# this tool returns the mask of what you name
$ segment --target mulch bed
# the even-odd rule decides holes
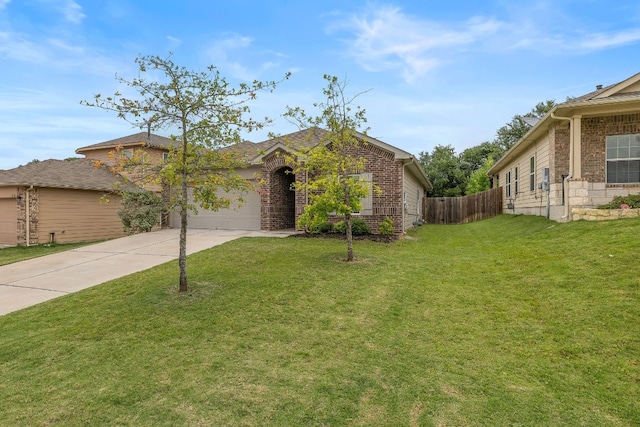
[[[346,235],[338,233],[320,233],[316,234],[308,233],[298,233],[288,236],[295,238],[316,238],[331,239],[346,240]],[[387,236],[381,235],[372,234],[368,235],[363,235],[353,236],[353,241],[370,241],[388,243],[398,240],[398,236]]]

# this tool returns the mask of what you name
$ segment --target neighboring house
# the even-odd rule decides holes
[[[259,143],[243,142],[227,149],[234,150],[246,159],[248,167],[237,171],[246,178],[253,180],[257,190],[243,195],[244,202],[242,206],[215,212],[200,210],[198,215],[189,215],[189,227],[196,228],[274,230],[295,228],[298,219],[308,202],[307,193],[293,191],[290,186],[297,180],[305,180],[304,176],[291,174],[292,167],[286,163],[284,154],[297,147],[311,147],[327,142],[327,131],[317,128],[311,128]],[[357,216],[366,222],[376,234],[380,223],[387,217],[393,220],[394,228],[398,234],[406,231],[422,220],[422,201],[431,185],[422,168],[411,154],[376,139],[359,134],[365,142],[354,155],[366,158],[365,169],[360,175],[363,179],[376,185],[382,190],[380,194],[372,193],[362,201],[363,209]],[[179,224],[177,212],[172,223]]]
[[[54,242],[62,243],[84,241],[92,241],[124,236],[123,227],[117,214],[120,204],[120,196],[111,193],[116,182],[126,185],[120,176],[113,174],[107,166],[96,167],[92,161],[84,159],[74,160],[49,160],[34,162],[9,170],[0,170],[0,245],[33,245]],[[105,193],[109,195],[109,203],[100,202]]]
[[[172,139],[146,132],[141,132],[135,134],[91,145],[76,149],[76,153],[83,155],[87,158],[100,161],[100,162],[110,166],[116,165],[114,156],[119,150],[122,155],[128,156],[132,156],[135,151],[142,149],[148,154],[150,162],[155,164],[159,163],[167,157],[170,150],[178,143]]]
[[[559,221],[569,221],[573,219],[573,209],[590,208],[609,202],[616,195],[636,194],[640,192],[640,73],[621,82],[605,87],[597,86],[596,91],[557,105],[528,131],[488,172],[495,185],[503,187],[504,203],[503,208],[505,213],[540,215]]]
[[[131,157],[139,151],[145,152],[145,159],[151,165],[156,165],[167,159],[170,150],[179,143],[169,138],[153,134],[149,132],[140,132],[135,134],[83,147],[76,149],[76,153],[86,156],[85,158],[92,159],[109,166],[115,166],[117,161],[117,156]],[[138,184],[149,190],[159,192],[163,189],[157,184],[149,183],[142,185]]]

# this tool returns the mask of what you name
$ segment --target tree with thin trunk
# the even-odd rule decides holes
[[[274,90],[279,81],[243,83],[233,88],[213,65],[205,71],[196,72],[177,65],[169,59],[156,56],[140,56],[136,60],[139,70],[139,78],[128,79],[116,76],[116,80],[140,95],[135,98],[127,98],[118,92],[106,98],[97,93],[92,101],[81,101],[82,104],[114,112],[121,118],[136,126],[148,127],[149,131],[160,129],[178,130],[171,138],[176,142],[165,161],[154,166],[141,155],[132,156],[129,162],[124,162],[127,177],[161,185],[168,189],[168,209],[177,209],[180,218],[179,267],[179,292],[188,291],[186,246],[187,240],[188,211],[197,212],[197,208],[216,210],[229,207],[233,200],[243,201],[241,195],[251,189],[251,183],[237,174],[236,169],[247,165],[232,149],[220,150],[241,142],[241,134],[261,128],[271,120],[258,121],[244,117],[251,112],[248,103],[256,97],[258,92]]]
[[[297,180],[294,185],[296,191],[305,191],[309,196],[309,201],[298,221],[301,227],[311,228],[327,221],[331,212],[343,217],[345,222],[347,246],[347,261],[353,261],[352,215],[362,209],[361,199],[368,196],[369,191],[380,191],[358,176],[365,169],[365,158],[358,155],[358,148],[367,144],[366,139],[367,128],[362,128],[366,122],[365,111],[353,103],[360,94],[348,98],[345,92],[347,83],[334,76],[325,75],[328,85],[323,91],[327,101],[313,105],[321,111],[319,116],[312,117],[299,107],[288,107],[284,116],[301,128],[309,128],[309,138],[319,128],[328,132],[321,132],[322,138],[320,143],[311,148],[292,146],[286,159],[289,164],[294,165],[292,173],[303,175],[306,180]]]

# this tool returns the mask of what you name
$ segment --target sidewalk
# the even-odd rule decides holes
[[[8,265],[0,266],[0,316],[64,295],[94,286],[104,282],[147,269],[178,258],[179,252],[179,229],[165,229],[158,231],[125,237]],[[187,235],[187,255],[242,237],[284,237],[290,235],[290,231],[272,232],[229,230],[191,229]]]

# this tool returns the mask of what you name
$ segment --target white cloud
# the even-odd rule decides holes
[[[0,32],[0,54],[9,58],[27,62],[40,63],[47,61],[48,53],[41,45],[31,41],[25,36],[17,33],[5,32]]]
[[[350,35],[344,40],[347,47],[347,54],[360,66],[368,71],[398,70],[406,82],[410,83],[433,70],[455,61],[461,61],[470,52],[492,55],[508,54],[519,51],[534,51],[548,55],[584,55],[595,51],[611,49],[640,42],[640,27],[633,27],[628,29],[608,32],[592,32],[584,30],[587,25],[560,11],[547,1],[538,1],[526,6],[507,8],[499,19],[485,16],[475,16],[468,19],[454,22],[435,21],[428,18],[409,15],[396,6],[378,6],[363,13],[340,18],[327,28],[331,32],[339,31]]]
[[[640,41],[640,27],[615,33],[597,33],[588,35],[583,40],[578,43],[578,47],[591,51],[592,50],[597,50],[613,48],[636,43]]]
[[[169,43],[169,51],[172,51],[182,44],[182,40],[178,38],[171,36],[167,35],[166,38]]]
[[[461,23],[449,25],[405,15],[399,7],[383,6],[363,16],[354,16],[333,25],[329,30],[342,29],[353,33],[353,39],[347,41],[350,53],[358,63],[368,70],[400,69],[406,81],[411,81],[440,65],[451,53],[451,48],[461,48],[478,42],[501,29],[504,24],[492,18],[475,17]]]
[[[82,8],[79,4],[72,0],[65,0],[60,3],[59,8],[67,21],[77,24],[80,23],[84,19],[86,15],[82,12]]]
[[[96,49],[89,49],[87,45],[73,43],[66,40],[56,38],[42,39],[36,39],[26,34],[5,31],[0,33],[0,58],[6,58],[29,64],[38,64],[40,70],[48,70],[52,72],[64,70],[69,71],[74,70],[98,76],[113,76],[122,66],[119,60],[104,56],[102,52]]]
[[[0,0],[0,10],[4,9],[6,6],[10,1],[11,0]]]
[[[278,67],[279,63],[267,60],[262,63],[248,67],[235,58],[243,58],[248,50],[251,52],[253,58],[264,56],[283,56],[271,51],[264,51],[254,52],[257,50],[253,46],[254,39],[251,37],[234,34],[226,38],[220,40],[213,43],[206,52],[207,59],[213,62],[216,67],[222,71],[228,73],[233,77],[245,81],[252,81],[259,78],[260,74],[270,69]]]

